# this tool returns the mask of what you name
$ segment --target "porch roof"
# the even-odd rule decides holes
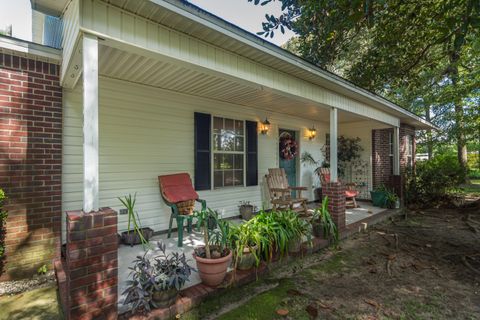
[[[105,0],[109,4],[199,39],[203,41],[232,52],[303,80],[333,91],[371,106],[398,118],[401,122],[412,126],[418,129],[436,129],[434,125],[413,113],[386,99],[364,89],[293,54],[202,9],[185,1],[171,0],[146,0],[136,1],[114,0]],[[31,0],[33,7],[50,14],[61,15],[68,1]],[[64,3],[63,8],[59,3]],[[54,6],[53,2],[59,4]]]

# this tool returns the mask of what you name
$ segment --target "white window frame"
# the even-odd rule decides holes
[[[246,156],[247,152],[246,147],[246,120],[232,117],[231,116],[215,115],[212,114],[211,117],[211,138],[210,136],[212,149],[211,164],[211,190],[216,190],[232,188],[240,188],[246,186]],[[229,186],[215,187],[215,181],[214,177],[215,169],[214,164],[215,154],[243,154],[243,183],[240,185]],[[242,121],[243,125],[243,152],[237,151],[216,151],[214,143],[214,118],[222,118],[225,125],[225,119],[237,121]]]
[[[413,166],[413,136],[411,135],[407,135],[405,136],[406,140],[406,150],[407,166]]]

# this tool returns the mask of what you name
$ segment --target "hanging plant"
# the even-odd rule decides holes
[[[285,160],[292,160],[297,155],[298,151],[298,146],[295,140],[289,133],[285,132],[280,135],[279,149],[280,151],[280,157]]]

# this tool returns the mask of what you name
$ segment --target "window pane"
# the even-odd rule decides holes
[[[235,154],[237,155],[234,155],[234,169],[243,169],[243,163],[244,163],[243,159],[243,155],[239,154]]]
[[[221,132],[223,128],[223,118],[215,117],[214,118],[214,126],[213,124],[214,129],[214,133],[221,133]]]
[[[218,150],[227,151],[234,151],[234,141],[235,143],[234,135],[230,134],[224,134],[221,136],[219,136],[220,140],[220,145]]]
[[[225,129],[228,134],[233,134],[235,133],[234,124],[234,120],[230,119],[225,119]]]
[[[232,169],[233,169],[234,165],[233,160],[233,155],[231,154],[223,154],[223,160],[221,165],[221,169],[225,170]]]
[[[236,135],[244,135],[243,125],[243,121],[236,120],[235,123],[235,131]]]
[[[224,171],[224,186],[233,186],[234,184],[233,170],[226,170],[228,171]]]
[[[242,137],[236,137],[235,140],[235,151],[243,151],[244,149],[244,138]]]
[[[214,188],[224,187],[223,186],[223,172],[221,171],[214,171]]]
[[[214,140],[213,144],[214,150],[221,150],[221,136],[216,134],[214,134]]]
[[[237,186],[243,185],[243,170],[235,170],[234,173],[234,184]]]
[[[223,160],[223,155],[221,154],[214,154],[214,169],[216,169],[217,170],[223,168],[221,167]]]

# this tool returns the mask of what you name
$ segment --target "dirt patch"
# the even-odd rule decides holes
[[[225,310],[230,303],[234,306],[231,311],[212,318],[223,319],[416,319],[480,319],[480,201],[470,201],[460,208],[444,209],[440,208],[409,212],[406,219],[399,217],[376,226],[341,243],[341,248],[298,259],[272,272],[268,278],[246,287],[232,289],[220,297],[213,298],[181,318],[188,319],[201,319],[214,314],[217,304]],[[255,290],[255,286],[265,286],[265,283],[280,283],[275,288],[257,295],[238,307],[238,301]],[[279,315],[279,311],[288,311],[288,315]]]

